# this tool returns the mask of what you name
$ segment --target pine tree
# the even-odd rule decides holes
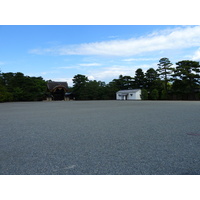
[[[168,58],[161,58],[159,61],[158,67],[157,71],[161,77],[164,81],[164,89],[167,93],[168,92],[167,85],[170,80],[170,77],[172,73],[174,70],[173,66],[172,68],[171,66],[173,65]]]
[[[173,87],[175,91],[186,95],[189,97],[190,95],[194,100],[195,96],[195,90],[198,90],[200,83],[200,67],[199,62],[186,60],[184,60],[177,63],[175,64],[177,65],[174,71],[173,78],[174,76],[174,82]]]
[[[145,82],[145,76],[143,70],[140,68],[136,70],[135,73],[135,78],[134,76],[135,81],[134,81],[136,89],[137,88],[144,88]]]

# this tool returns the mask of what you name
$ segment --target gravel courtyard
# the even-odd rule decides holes
[[[0,175],[7,175],[71,175],[167,175],[200,175],[200,101],[67,101],[53,101],[51,102],[32,102],[0,103]]]

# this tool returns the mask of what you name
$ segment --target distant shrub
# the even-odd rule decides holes
[[[148,91],[146,89],[142,89],[141,92],[141,99],[144,100],[148,100]]]
[[[168,99],[168,96],[166,91],[164,90],[162,90],[161,97],[162,100],[164,100]]]
[[[151,99],[153,100],[157,100],[159,98],[159,94],[157,89],[153,89],[150,94]]]
[[[5,102],[14,100],[13,99],[13,98],[12,94],[6,91],[6,88],[0,85],[0,102]]]

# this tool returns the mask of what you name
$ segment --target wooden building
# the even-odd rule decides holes
[[[47,83],[47,87],[49,92],[49,97],[48,95],[47,100],[66,100],[66,96],[65,94],[69,91],[67,82],[58,82],[50,81]]]

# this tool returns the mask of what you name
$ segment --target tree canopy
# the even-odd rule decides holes
[[[94,80],[89,80],[86,75],[78,74],[73,77],[73,87],[69,88],[76,100],[111,100],[116,98],[116,92],[120,90],[133,89],[142,89],[142,98],[145,99],[155,100],[159,99],[178,100],[180,99],[185,100],[200,100],[200,67],[199,62],[188,60],[179,61],[174,66],[168,58],[160,58],[157,69],[151,68],[147,69],[145,73],[141,67],[135,71],[135,76],[127,75],[126,76],[120,75],[118,78],[114,79],[107,84],[105,82]],[[47,92],[46,81],[41,77],[29,77],[20,72],[15,73],[9,72],[7,73],[0,73],[0,102],[9,101],[36,101],[45,99],[45,95]]]
[[[166,91],[168,90],[167,85],[170,80],[170,77],[173,71],[173,69],[172,65],[173,65],[168,58],[161,58],[159,61],[158,67],[159,66],[157,70],[159,74],[160,77],[164,79],[164,90]]]
[[[15,73],[10,72],[8,73],[1,73],[0,76],[0,102],[9,101],[34,101],[43,100],[45,96],[46,88],[46,83],[43,79],[42,77],[34,77],[24,76],[24,74],[19,72]]]

